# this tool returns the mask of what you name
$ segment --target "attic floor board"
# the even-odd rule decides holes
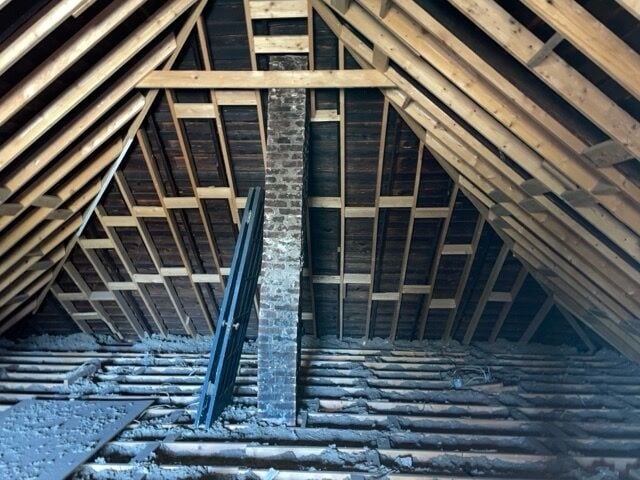
[[[375,349],[304,349],[298,424],[295,428],[273,425],[260,420],[255,410],[256,356],[249,346],[242,358],[234,403],[209,430],[191,427],[207,354],[197,351],[171,353],[146,351],[123,345],[64,352],[20,350],[19,345],[0,353],[0,410],[24,398],[153,400],[153,404],[77,471],[73,478],[219,478],[312,479],[399,478],[458,480],[465,478],[499,479],[588,478],[599,468],[625,475],[640,470],[640,392],[637,388],[638,367],[615,354],[590,355],[537,353],[528,350],[492,353],[472,347],[453,351],[394,351]],[[83,363],[94,358],[101,359],[101,368],[93,375],[65,387],[65,379]],[[452,389],[451,378],[457,372],[464,380],[463,389]],[[477,377],[490,371],[492,377],[487,385]]]

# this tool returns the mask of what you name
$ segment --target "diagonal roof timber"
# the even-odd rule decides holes
[[[629,46],[614,34],[574,0],[568,0],[561,2],[550,2],[543,0],[523,0],[523,3],[560,34],[575,46],[621,85],[640,100],[640,56]],[[615,51],[615,55],[610,54]]]
[[[418,90],[414,88],[393,70],[389,70],[385,73],[406,91],[410,92],[409,97],[420,101],[421,106],[425,107],[430,113],[438,115],[438,119],[433,121],[432,128],[442,129],[442,124],[446,122],[449,126],[455,129],[456,135],[465,137],[467,142],[471,141],[475,150],[482,153],[484,157],[489,159],[494,158],[493,165],[498,168],[506,175],[511,178],[517,178],[512,170],[501,162],[488,150],[458,125],[450,120],[438,107],[423,96]],[[617,262],[628,272],[638,278],[635,269],[624,266],[624,262]],[[350,38],[352,42],[357,41],[347,30],[343,30],[341,35],[345,38]],[[544,200],[544,197],[537,197],[549,210],[554,211],[550,202]],[[593,238],[591,242],[594,246],[600,248],[600,242]],[[565,224],[570,220],[567,215],[561,215],[561,218]],[[408,110],[419,108],[414,102],[407,107]],[[613,261],[619,261],[616,255],[610,255],[609,259]],[[516,203],[529,197],[524,193]],[[511,195],[518,193],[518,190],[514,190],[511,186],[510,191]],[[585,230],[583,233],[587,239],[591,236]],[[367,48],[361,43],[360,52],[364,51],[363,47]],[[571,225],[577,228],[573,221]],[[496,174],[489,175],[489,179]],[[429,118],[432,115],[426,114]],[[558,212],[557,208],[554,210]]]
[[[63,260],[57,264],[52,277],[38,295],[37,306],[41,304],[54,281],[77,242],[88,221],[103,195],[132,144],[136,135],[160,92],[155,88],[146,94],[143,108],[138,114],[128,129],[123,141],[124,147],[119,157],[104,175],[101,184],[101,188],[87,209],[80,226],[67,243]],[[175,38],[176,47],[163,65],[162,70],[170,70],[177,59],[194,27],[198,18],[207,4],[207,0],[201,0],[195,4]],[[194,0],[181,0],[186,4],[193,5]]]
[[[74,63],[108,34],[147,0],[125,0],[120,2],[114,2],[98,15],[96,16],[75,35],[63,45],[53,54],[0,100],[0,127],[4,124],[8,119],[34,97],[50,84],[70,66]]]
[[[559,56],[552,51],[544,61],[530,68],[531,72],[561,95],[564,99],[632,153],[635,157],[640,157],[640,137],[637,133],[640,127],[637,121]],[[542,48],[543,44],[528,28],[519,22],[493,0],[449,0],[452,4],[515,58],[526,66],[533,54]]]
[[[56,205],[49,207],[40,207],[32,210],[11,230],[5,233],[0,240],[0,257],[5,254],[11,248],[22,238],[46,220],[48,214],[51,210],[59,207],[72,197],[80,187],[80,185],[88,184],[93,178],[97,176],[118,157],[122,148],[121,142],[115,142],[110,148],[93,158],[85,164],[85,168],[71,179],[65,181],[62,186],[55,188],[53,195],[57,196]]]
[[[24,29],[17,32],[0,47],[0,75],[5,72],[24,55],[41,41],[64,21],[71,16],[84,4],[94,0],[61,0],[38,15],[34,22]]]
[[[377,41],[386,54],[456,113],[469,122],[483,135],[507,154],[530,174],[544,183],[560,198],[566,192],[580,188],[589,191],[601,181],[577,158],[573,159],[562,149],[541,140],[549,138],[534,124],[523,117],[519,123],[507,103],[503,104],[498,92],[492,92],[482,83],[470,76],[464,77],[469,68],[460,63],[452,64],[455,58],[438,49],[436,44],[429,44],[429,35],[421,35],[416,29],[411,32],[411,49],[397,38],[397,29],[406,28],[407,22],[393,17],[399,10],[392,6],[382,26],[372,14],[374,0],[360,0],[350,4],[350,8],[344,13],[344,18],[371,41]],[[640,212],[619,194],[602,196],[595,199],[619,218],[619,222],[601,206],[574,207],[581,215],[595,225],[622,249],[636,260],[640,260],[640,241],[635,233],[640,231]],[[412,50],[420,50],[423,55],[443,69],[448,68],[446,76],[416,55]],[[466,88],[464,93],[454,85],[454,81]],[[549,162],[555,170],[544,168],[545,162]],[[503,113],[508,116],[494,119],[491,114],[498,116]],[[396,20],[391,27],[386,26],[392,19]],[[466,93],[475,93],[471,100]],[[555,171],[563,173],[559,178]],[[530,145],[524,142],[525,137]]]
[[[535,265],[538,267],[528,267],[535,271],[543,266],[539,258],[531,256],[530,251],[538,252],[535,248],[529,245],[523,248],[520,244],[514,243],[514,239],[510,235],[515,235],[516,231],[510,228],[509,223],[515,224],[515,220],[507,221],[507,226],[505,227],[498,224],[499,218],[491,216],[488,208],[493,204],[490,198],[479,190],[474,183],[469,181],[466,177],[461,177],[457,171],[446,165],[456,156],[453,151],[436,141],[429,144],[434,154],[453,178],[459,178],[459,183],[464,192],[470,195],[470,198],[476,206],[487,218],[491,224],[502,237],[523,260],[528,265]],[[581,298],[584,305],[593,305],[592,300],[593,296],[588,294],[582,294],[570,286],[569,289],[573,298]],[[412,123],[408,117],[404,119],[412,125],[412,127],[418,136],[427,136],[426,132],[416,122]],[[538,276],[540,282],[544,284],[546,277]],[[580,313],[584,317],[586,311],[581,306]],[[602,311],[599,307],[592,306],[593,310]],[[436,153],[440,147],[442,155]],[[548,259],[542,258],[543,262],[548,262]],[[553,273],[552,268],[549,268],[549,272]],[[564,288],[564,286],[559,287],[556,284],[556,288]],[[534,233],[530,230],[529,235]],[[610,341],[612,338],[605,337]],[[558,280],[556,276],[554,282]]]
[[[414,126],[424,123],[425,117],[432,117],[426,112],[439,112],[438,107],[432,104],[428,105],[428,110],[423,110],[422,105],[429,102],[427,98],[405,81],[394,70],[390,68],[384,73],[389,77],[394,79],[394,82],[402,88],[402,93],[395,90],[385,90],[386,96],[395,97],[394,104],[400,109],[402,104],[406,107],[406,111],[411,112],[415,118],[416,110],[420,110],[418,117],[420,121],[414,124]],[[332,13],[324,3],[317,0],[314,0],[314,7],[338,37],[342,39],[347,47],[356,58],[360,60],[361,65],[365,68],[373,64],[373,51],[363,43],[345,27],[341,24],[336,15]],[[629,298],[633,301],[627,304],[631,310],[620,310],[620,306],[615,306],[615,313],[602,305],[597,306],[597,310],[601,312],[608,312],[609,318],[613,317],[613,321],[617,323],[626,321],[629,322],[635,320],[635,313],[639,311],[637,305],[637,297],[636,293],[638,284],[637,277],[637,270],[632,266],[628,264],[612,251],[604,262],[604,266],[610,266],[609,262],[616,263],[620,266],[621,273],[637,278],[631,282],[634,296]],[[547,231],[550,235],[557,236],[557,227],[571,227],[582,232],[585,237],[592,240],[594,253],[602,258],[603,254],[609,250],[602,243],[558,208],[551,202],[543,197],[538,197],[549,210],[549,212],[558,217],[558,223],[555,228]],[[495,156],[493,153],[488,151],[467,133],[467,142],[476,143],[474,154],[473,149],[469,152],[472,156],[471,164],[473,167],[469,169],[469,175],[477,177],[476,170],[480,165],[486,163],[481,159],[485,157],[488,159]],[[548,213],[542,214],[532,214],[528,212],[520,212],[516,210],[514,213],[519,218],[530,218],[533,222],[533,230],[526,229],[528,235],[532,235],[534,239],[536,231],[544,231],[550,217]],[[611,290],[607,289],[602,289],[601,285],[591,284],[588,286],[597,294],[607,296],[614,302],[618,302],[620,298],[624,298],[627,294],[620,289],[620,284],[611,284]],[[446,137],[448,135],[444,130],[442,117],[437,120],[434,119],[429,126],[429,135],[426,134],[426,130],[421,130],[425,133],[425,140],[431,149],[434,143],[434,141],[429,142],[429,137],[442,136]],[[520,191],[518,184],[505,187],[497,187],[501,190],[511,196],[516,193],[524,199],[530,197],[524,191]],[[575,233],[568,229],[567,237],[562,238],[558,238],[558,242],[554,242],[554,248],[560,248],[567,240],[575,238]],[[456,156],[450,151],[439,156],[446,163],[451,163]],[[486,193],[482,195],[490,202],[492,202],[488,195],[497,188],[488,184],[483,189]],[[468,145],[460,144],[460,138],[450,140],[451,144],[458,148],[469,149]],[[513,171],[504,171],[507,175],[501,178],[508,184],[510,179],[517,178]],[[585,304],[591,304],[590,293],[581,294],[574,291],[578,298],[583,298],[586,300]],[[493,182],[496,177],[497,173],[493,167],[489,167],[494,171],[489,172],[484,181],[489,180]],[[457,133],[461,133],[461,127],[454,122],[447,122],[454,128]],[[570,263],[575,261],[575,256],[573,251],[569,251],[567,259]],[[518,222],[514,218],[508,217],[502,220],[509,222]],[[557,290],[558,286],[559,277],[554,277],[553,282]],[[627,322],[627,326],[631,331],[635,330],[635,325]],[[382,32],[379,38],[383,38],[387,41],[389,35]],[[607,339],[613,343],[619,343],[619,340],[613,339],[610,335]],[[589,282],[589,278],[581,275],[582,282]],[[357,7],[351,6],[346,13],[347,19],[350,11]],[[605,268],[598,271],[603,275],[609,270]],[[591,255],[584,259],[587,263],[592,261]],[[517,208],[518,201],[510,205],[511,208]],[[495,166],[499,159],[494,158],[493,162]],[[484,150],[483,155],[479,157],[478,152]],[[540,240],[535,240],[536,243],[543,245]],[[527,248],[519,247],[524,251],[528,252]],[[544,241],[551,241],[553,237],[550,237]],[[632,347],[637,351],[637,343]],[[599,302],[595,295],[593,301]],[[623,314],[622,318],[615,314]],[[460,169],[460,163],[455,166]],[[546,263],[550,259],[543,259]],[[440,116],[445,113],[440,111]],[[514,239],[509,241],[514,244]],[[625,349],[629,353],[629,347]],[[568,275],[564,273],[565,279]],[[357,28],[360,25],[353,25]],[[418,101],[420,105],[414,103]],[[519,237],[521,242],[523,237]],[[527,247],[531,249],[531,244]],[[394,43],[394,52],[396,47]],[[498,168],[504,169],[504,166]],[[405,101],[410,98],[409,102]],[[371,27],[368,23],[367,27]],[[545,281],[542,277],[541,281]],[[393,55],[393,52],[388,51]],[[584,244],[580,243],[584,247]]]
[[[156,25],[145,24],[137,31],[143,34],[135,41],[135,36],[124,41],[135,51],[139,51],[143,43],[155,42],[150,54],[140,60],[123,75],[97,99],[80,113],[61,133],[46,144],[30,159],[25,168],[16,170],[16,174],[8,176],[3,190],[6,194],[2,200],[8,200],[13,194],[20,193],[16,198],[38,200],[33,194],[33,190],[19,192],[36,174],[54,160],[61,150],[67,147],[129,93],[144,75],[168,58],[164,66],[169,69],[206,3],[202,0],[185,20],[185,25],[175,38],[170,34],[158,40],[157,38],[171,23],[197,1],[195,0],[174,0],[158,10],[154,16]],[[69,183],[70,192],[81,187],[81,192],[66,208],[67,215],[46,216],[52,220],[36,230],[0,260],[0,269],[5,272],[14,265],[10,276],[16,279],[15,285],[29,293],[16,304],[10,305],[12,311],[34,295],[40,293],[35,302],[36,308],[48,290],[71,251],[78,233],[84,226],[115,170],[113,161],[102,179],[83,189],[80,184]],[[95,149],[111,137],[135,115],[136,119],[128,131],[130,140],[144,119],[157,94],[155,90],[148,93],[146,99],[137,94],[117,112],[94,131],[87,141],[71,152],[62,163],[60,171],[56,169],[57,164],[49,169],[62,179],[64,168],[70,171],[74,169],[73,162],[82,161]],[[53,267],[20,276],[35,259],[44,265],[43,257],[49,252],[53,233],[58,243],[71,239],[61,251],[62,257],[54,262],[46,262]],[[22,316],[3,323],[0,329],[4,331],[29,312],[29,308],[22,308],[17,312]],[[117,161],[121,161],[128,146],[123,139]],[[123,52],[121,67],[132,56],[130,52]],[[39,183],[47,184],[47,179],[41,179],[32,185],[44,192]],[[111,58],[116,49],[107,54],[106,58]],[[34,302],[28,302],[29,306],[33,309]],[[34,257],[29,252],[37,252]],[[7,225],[3,217],[3,226]],[[25,265],[24,258],[29,265]]]
[[[174,0],[157,12],[141,26],[115,48],[100,62],[84,74],[70,87],[52,102],[31,121],[4,144],[0,149],[0,172],[4,169],[53,125],[67,114],[85,98],[120,69],[127,61],[131,59],[158,35],[196,0]],[[156,59],[155,66],[169,56],[176,46],[173,37],[169,36],[155,47],[149,55],[150,58]]]

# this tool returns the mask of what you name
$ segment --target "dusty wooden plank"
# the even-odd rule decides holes
[[[153,71],[137,84],[138,88],[207,89],[245,89],[286,88],[312,88],[316,89],[327,88],[387,88],[396,86],[381,73],[375,70],[317,70],[315,71],[248,71],[237,72],[229,71]]]

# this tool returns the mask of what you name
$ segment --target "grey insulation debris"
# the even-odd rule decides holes
[[[102,362],[98,359],[93,358],[88,360],[78,367],[68,372],[64,376],[64,386],[68,387],[76,382],[82,378],[91,377],[95,373],[101,368]]]

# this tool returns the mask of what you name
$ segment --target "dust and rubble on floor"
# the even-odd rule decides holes
[[[78,334],[64,337],[42,336],[15,342],[4,340],[0,345],[0,409],[5,410],[24,399],[151,399],[154,403],[79,468],[72,478],[83,479],[157,478],[332,479],[376,478],[457,479],[465,478],[504,479],[558,478],[596,480],[640,477],[640,367],[609,350],[587,355],[569,347],[524,346],[502,342],[464,347],[456,343],[366,341],[304,338],[299,379],[300,390],[298,425],[292,428],[263,421],[256,411],[256,344],[246,342],[238,374],[234,401],[209,430],[192,426],[212,338],[152,337],[135,344],[123,344],[108,338]]]

